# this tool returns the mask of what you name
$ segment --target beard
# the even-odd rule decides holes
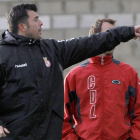
[[[28,30],[28,32],[26,34],[27,37],[33,38],[38,40],[42,38],[40,33],[39,30],[36,34],[31,31]]]
[[[39,31],[33,30],[32,30],[30,25],[28,24],[30,23],[26,23],[27,27],[27,29],[26,36],[32,38],[37,39],[38,40],[42,38],[41,34],[42,28],[41,27],[37,30]]]

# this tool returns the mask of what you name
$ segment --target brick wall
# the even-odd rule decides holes
[[[125,25],[128,26],[132,26],[140,24],[140,0],[0,0],[0,32],[1,32],[5,29],[7,29],[5,13],[13,6],[18,4],[25,3],[34,3],[37,5],[38,9],[38,14],[40,15],[40,19],[44,22],[43,29],[43,38],[54,38],[57,40],[68,39],[76,37],[84,36],[88,35],[88,31],[91,25],[96,19],[101,18],[112,18],[116,20],[117,20],[116,26],[121,26]],[[128,63],[134,67],[140,75],[140,43],[137,39],[137,41],[132,40],[126,43],[121,43],[115,50],[114,54],[114,58],[115,58],[121,61]],[[67,73],[73,67],[77,65],[75,65],[64,71],[64,77]]]

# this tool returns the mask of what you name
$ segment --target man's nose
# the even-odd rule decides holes
[[[40,26],[44,25],[43,24],[43,23],[40,19]]]

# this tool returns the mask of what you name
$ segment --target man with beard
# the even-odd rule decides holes
[[[37,13],[37,8],[35,4],[22,4],[13,7],[9,13],[7,17],[8,26],[8,30],[4,31],[1,36],[0,45],[0,84],[1,88],[0,93],[0,136],[2,140],[60,140],[62,135],[62,131],[64,111],[64,103],[63,76],[63,69],[64,69],[87,58],[92,57],[111,50],[121,42],[125,42],[131,39],[136,37],[140,37],[140,31],[139,33],[140,26],[128,27],[120,27],[111,29],[104,33],[94,34],[90,36],[78,38],[73,39],[65,41],[57,41],[53,39],[41,39],[41,27],[43,24],[39,17]]]

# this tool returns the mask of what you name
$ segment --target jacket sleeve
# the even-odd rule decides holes
[[[132,85],[134,84],[133,83],[134,83],[135,88],[132,88],[133,86],[130,87],[129,90],[130,94],[129,94],[130,96],[129,107],[131,119],[131,127],[130,136],[131,140],[136,140],[140,139],[140,81],[137,74],[135,74],[135,79],[133,76],[134,81],[133,82]]]
[[[76,101],[74,84],[75,82],[71,79],[73,78],[69,79],[69,76],[65,78],[64,87],[64,118],[63,127],[62,136],[62,140],[80,140],[80,139],[76,133],[75,134],[74,127],[76,122],[74,118],[74,113]]]
[[[122,42],[126,42],[131,39],[135,36],[134,27],[130,27],[122,26],[123,27],[118,27],[110,29],[105,32],[101,32],[96,34],[92,34],[91,36],[82,37],[78,38],[74,38],[69,40],[58,41],[52,40],[50,40],[54,43],[50,46],[52,46],[55,48],[55,52],[58,57],[58,59],[64,69],[74,64],[84,60],[85,59],[92,57],[113,49]]]

